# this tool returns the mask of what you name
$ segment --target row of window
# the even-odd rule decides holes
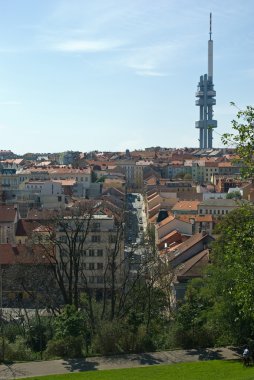
[[[203,211],[205,211],[205,214],[215,214],[219,215],[222,214],[220,215],[228,214],[228,210],[221,209],[223,210],[217,209],[218,210],[214,209],[212,210],[204,209],[206,210],[201,209],[199,210],[200,214],[203,214]]]
[[[81,266],[81,270],[103,270],[103,263],[82,263]],[[60,269],[64,270],[64,266],[61,262],[59,265],[60,265]]]
[[[93,250],[95,249],[91,249],[87,250],[84,250],[83,253],[84,256],[95,257],[95,256],[98,257],[102,257],[103,255],[103,249]]]
[[[85,270],[103,270],[103,263],[82,263],[81,266],[82,269]]]
[[[101,241],[101,236],[99,235],[92,235],[91,238],[91,242],[94,243],[100,243]],[[66,235],[64,235],[59,237],[59,242],[66,243],[68,242],[68,239]],[[116,241],[116,236],[112,235],[111,234],[108,238],[109,243],[115,243]],[[76,240],[77,244],[79,242],[85,241],[85,237],[83,236],[76,236],[75,240]],[[87,239],[86,241],[88,241]]]
[[[90,257],[102,257],[103,255],[103,249],[99,249],[95,250],[94,249],[90,249],[88,250],[83,250],[79,253],[83,256]],[[61,256],[63,256],[68,257],[68,253],[62,249],[60,250]]]

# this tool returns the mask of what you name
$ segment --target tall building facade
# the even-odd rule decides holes
[[[217,127],[217,121],[213,119],[213,107],[216,103],[215,97],[216,95],[216,91],[214,91],[213,76],[213,41],[211,37],[212,35],[212,15],[210,12],[210,38],[208,41],[208,74],[201,75],[198,85],[197,89],[196,96],[199,100],[196,100],[196,105],[199,106],[199,120],[195,122],[195,126],[199,129],[199,149],[211,149],[213,146],[213,129]]]

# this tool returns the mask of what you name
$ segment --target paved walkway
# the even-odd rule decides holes
[[[74,372],[123,368],[137,367],[157,364],[170,364],[174,363],[217,359],[230,360],[239,359],[239,352],[236,348],[230,347],[223,347],[225,348],[207,349],[201,349],[181,350],[167,351],[151,353],[124,355],[105,357],[91,357],[83,359],[58,360],[46,361],[40,361],[19,363],[8,365],[0,365],[0,380],[15,379],[22,377],[27,377],[48,375],[57,374],[64,374]]]

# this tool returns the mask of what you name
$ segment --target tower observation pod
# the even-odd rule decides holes
[[[211,39],[212,33],[212,15],[210,12],[210,33],[209,31],[210,38],[208,41],[208,74],[201,75],[197,88],[196,97],[199,99],[195,102],[199,109],[199,121],[195,121],[195,127],[199,129],[199,149],[211,149],[213,144],[212,139],[213,141],[213,129],[217,127],[217,121],[213,119],[213,107],[216,103],[215,97],[216,95],[216,91],[214,91],[213,76],[213,40]]]

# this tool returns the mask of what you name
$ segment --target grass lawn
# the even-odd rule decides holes
[[[124,369],[120,369],[100,371],[91,371],[61,375],[55,375],[39,377],[30,377],[29,380],[254,380],[254,367],[243,367],[242,363],[235,361],[213,361],[209,361],[164,365],[156,365],[148,367],[144,367]]]

